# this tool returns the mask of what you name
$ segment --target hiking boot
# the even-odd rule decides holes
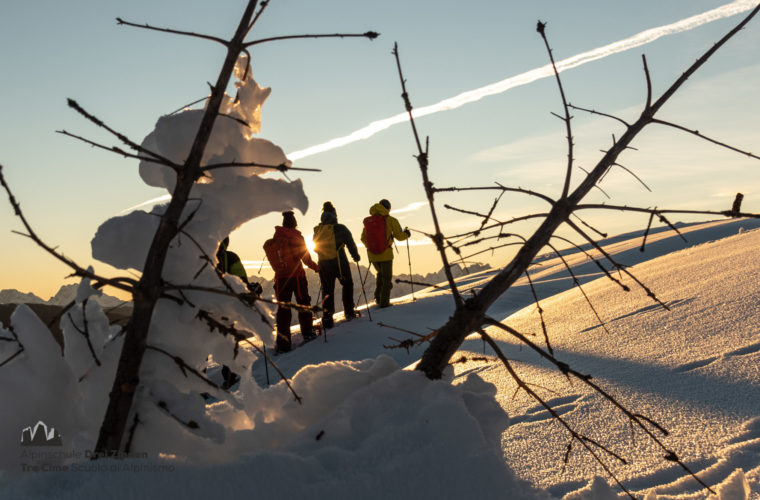
[[[308,342],[317,338],[317,335],[314,333],[311,333],[303,335],[303,338],[304,342]]]
[[[361,316],[359,312],[357,311],[351,311],[353,312],[349,312],[345,313],[345,321],[352,321],[352,320]]]
[[[324,317],[322,320],[322,324],[323,328],[328,329],[333,328],[334,326],[334,322],[332,318],[330,318]]]

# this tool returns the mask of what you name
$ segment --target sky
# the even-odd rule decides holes
[[[215,80],[224,53],[213,43],[118,25],[115,18],[226,37],[235,29],[244,1],[195,1],[129,2],[83,0],[74,2],[5,2],[0,9],[0,89],[6,97],[0,117],[0,165],[32,226],[47,243],[84,265],[93,262],[89,243],[102,221],[166,192],[144,185],[137,175],[137,164],[55,133],[60,129],[112,145],[114,141],[65,106],[70,97],[117,130],[139,142],[152,130],[157,118],[207,95],[207,82]],[[404,111],[396,65],[390,50],[397,41],[412,103],[418,108],[543,67],[549,58],[534,25],[544,20],[555,58],[560,60],[732,3],[706,0],[568,3],[559,0],[524,3],[431,1],[367,3],[346,0],[325,3],[273,0],[250,38],[287,34],[379,31],[381,36],[372,42],[362,39],[284,41],[256,46],[253,55],[253,77],[273,91],[262,109],[261,137],[280,145],[286,153],[298,152],[343,136]],[[558,194],[567,157],[563,123],[550,114],[563,112],[555,81],[545,78],[417,121],[421,135],[430,137],[430,176],[436,186],[487,186],[496,182]],[[311,207],[297,218],[306,237],[317,223],[322,202],[330,199],[337,208],[340,220],[358,237],[369,206],[384,197],[391,201],[403,226],[429,233],[431,225],[409,125],[402,122],[367,139],[295,160],[294,166],[322,170],[287,174],[302,179]],[[622,170],[611,171],[601,186],[615,204],[725,210],[738,190],[745,194],[744,210],[760,212],[758,162],[667,128],[647,130],[619,160],[645,181],[652,194]],[[662,111],[662,117],[752,151],[757,149],[759,102],[753,96],[760,81],[760,29],[754,21],[715,56]],[[569,102],[633,120],[646,95],[640,54],[646,53],[655,92],[661,91],[740,18],[733,15],[566,71],[561,75]],[[0,286],[49,297],[59,288],[69,271],[27,239],[11,232],[22,228],[8,203],[0,203]],[[576,112],[573,120],[577,165],[590,169],[621,129],[617,123]],[[261,245],[282,218],[275,213],[250,221],[231,235],[231,248],[250,264],[249,273],[255,275],[264,256]],[[444,232],[454,234],[475,228],[479,219],[442,208],[444,203],[479,212],[489,211],[495,192],[438,196]],[[606,213],[587,216],[591,223],[612,234],[645,226],[647,217]],[[432,247],[415,231],[411,265],[414,272],[426,273],[441,267]],[[504,196],[494,216],[503,219],[544,209],[520,196]],[[502,266],[512,254],[505,248],[475,259]],[[408,264],[402,244],[396,266]],[[597,190],[588,199],[599,203],[607,199]],[[95,262],[95,270],[107,274],[116,271]]]

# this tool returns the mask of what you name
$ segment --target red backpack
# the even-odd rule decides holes
[[[285,238],[277,237],[266,240],[263,246],[267,258],[275,273],[279,275],[290,275],[300,264],[300,256],[294,255],[294,251],[289,243]]]
[[[389,239],[387,238],[386,227],[386,217],[376,214],[367,217],[363,220],[366,244],[367,248],[371,254],[380,254],[390,247]]]

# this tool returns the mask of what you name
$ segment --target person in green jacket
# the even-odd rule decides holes
[[[229,244],[229,236],[227,236],[220,244],[216,254],[217,260],[217,269],[223,273],[238,276],[246,285],[248,289],[253,295],[258,296],[262,293],[262,288],[260,284],[256,282],[250,282],[240,257],[234,252],[228,250]]]
[[[402,229],[398,220],[390,215],[391,204],[387,199],[383,199],[378,203],[369,208],[370,217],[365,220],[365,227],[362,232],[361,240],[367,247],[368,239],[366,221],[373,216],[381,216],[385,221],[385,234],[386,248],[379,253],[374,253],[367,248],[368,259],[376,270],[376,287],[374,295],[377,305],[382,308],[390,306],[390,294],[392,287],[392,268],[394,255],[392,246],[394,239],[402,241],[410,237],[408,228]]]
[[[216,254],[217,262],[217,268],[221,273],[234,275],[239,277],[245,284],[251,294],[258,297],[262,293],[262,288],[260,284],[255,282],[249,282],[245,268],[240,258],[236,253],[229,250],[229,236],[227,236],[220,244]],[[240,376],[230,370],[228,366],[223,365],[221,371],[223,379],[222,388],[228,389],[240,380]]]

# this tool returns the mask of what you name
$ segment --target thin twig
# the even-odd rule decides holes
[[[561,79],[553,57],[553,51],[550,46],[545,31],[546,24],[538,20],[537,27],[537,31],[543,40],[550,59],[553,70],[561,98],[565,116],[560,118],[565,122],[567,143],[568,145],[566,174],[561,199],[566,199],[569,192],[573,163],[573,141],[571,123],[572,118],[570,114]]]
[[[308,38],[312,39],[323,38],[352,38],[357,37],[366,38],[370,40],[373,40],[379,36],[379,33],[371,31],[359,34],[347,34],[343,33],[327,34],[313,34],[289,35],[270,37],[247,42],[243,45],[246,49],[254,45],[276,41],[299,39],[304,39]]]
[[[116,19],[118,25],[122,25],[155,31],[203,39],[213,41],[221,44],[226,47],[230,44],[228,41],[217,37],[191,32],[153,26],[146,23],[142,24],[139,24],[123,20],[122,18],[118,17]]]

